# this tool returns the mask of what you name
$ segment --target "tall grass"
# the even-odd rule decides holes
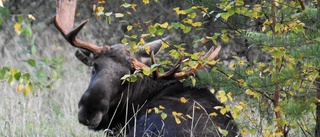
[[[10,85],[5,81],[0,81],[0,137],[50,137],[61,136],[65,137],[74,136],[103,136],[103,132],[95,132],[88,129],[77,121],[77,106],[81,96],[87,87],[90,76],[89,68],[82,64],[74,56],[75,49],[70,46],[66,43],[61,43],[62,39],[52,25],[44,26],[43,23],[36,24],[32,27],[35,40],[35,44],[37,48],[37,56],[32,56],[24,52],[28,49],[28,44],[23,37],[19,36],[14,32],[13,23],[12,24],[5,22],[1,25],[4,27],[0,31],[0,68],[7,66],[17,68],[23,72],[34,73],[35,68],[29,66],[24,60],[31,58],[35,58],[40,60],[44,58],[54,58],[62,55],[64,59],[62,66],[61,80],[56,81],[53,88],[37,88],[26,96],[16,90],[16,83]]]

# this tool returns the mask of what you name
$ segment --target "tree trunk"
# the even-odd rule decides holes
[[[318,101],[317,101],[316,104],[317,108],[316,106],[316,122],[315,133],[315,137],[320,137],[320,102]],[[317,99],[318,100],[320,99],[320,78],[317,78],[315,81],[315,82],[317,89]],[[320,71],[319,74],[320,76]]]

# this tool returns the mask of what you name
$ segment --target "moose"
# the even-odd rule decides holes
[[[155,55],[160,49],[162,40],[167,40],[166,38],[147,43],[151,50],[151,56],[146,52],[143,46],[133,54],[129,53],[127,44],[117,44],[110,46],[98,46],[92,43],[86,42],[81,40],[76,37],[80,30],[84,27],[88,20],[85,21],[73,29],[76,4],[76,0],[57,0],[57,13],[54,19],[54,25],[71,45],[79,49],[76,56],[85,64],[92,66],[92,75],[90,83],[80,100],[78,106],[78,121],[89,128],[96,131],[103,130],[111,135],[117,136],[121,135],[130,137],[155,136],[175,137],[176,136],[225,136],[232,137],[239,136],[239,130],[230,112],[223,114],[214,106],[224,106],[210,91],[208,88],[198,88],[186,86],[180,81],[181,79],[194,74],[199,70],[203,68],[206,64],[200,64],[196,67],[182,71],[178,70],[184,56],[181,56],[173,67],[162,73],[157,70],[153,72],[150,76],[138,77],[136,82],[124,82],[120,79],[125,75],[142,69],[156,63]],[[218,54],[221,48],[219,45],[214,51],[213,47],[201,58],[204,60],[213,60]],[[95,56],[90,58],[90,53]]]

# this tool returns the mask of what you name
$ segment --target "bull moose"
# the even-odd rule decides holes
[[[92,66],[92,77],[89,85],[82,97],[78,105],[79,110],[78,115],[79,122],[84,125],[93,130],[101,130],[110,131],[110,135],[120,136],[119,135],[140,137],[145,136],[163,136],[167,137],[194,136],[221,136],[225,135],[231,137],[238,136],[239,130],[230,113],[223,114],[214,106],[224,106],[210,91],[208,88],[196,88],[183,85],[179,80],[193,74],[204,67],[206,64],[199,64],[197,67],[188,69],[184,71],[179,71],[179,67],[183,59],[182,55],[175,66],[162,73],[157,70],[153,72],[151,76],[138,77],[137,81],[132,83],[128,82],[123,83],[121,79],[125,74],[131,74],[135,71],[151,65],[156,63],[154,55],[158,52],[161,46],[161,41],[168,39],[157,40],[147,44],[152,52],[150,56],[143,47],[138,51],[133,54],[130,53],[126,44],[117,44],[110,46],[98,46],[94,44],[80,40],[76,36],[88,21],[84,21],[74,29],[73,28],[76,5],[76,0],[57,0],[57,13],[54,19],[54,24],[64,37],[71,45],[80,49],[76,53],[85,55],[94,54],[93,58],[86,56],[80,60],[86,64]],[[215,51],[213,47],[201,58],[204,60],[213,60],[218,54],[221,48],[219,45]]]

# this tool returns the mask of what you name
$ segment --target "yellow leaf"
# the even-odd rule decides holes
[[[165,109],[165,107],[161,105],[159,105],[160,110],[161,109]]]
[[[245,94],[250,95],[254,95],[254,92],[252,90],[248,89],[245,91]]]
[[[145,4],[149,4],[149,0],[143,0],[144,5]]]
[[[252,114],[246,113],[245,112],[245,117],[249,118],[251,115]]]
[[[262,30],[263,33],[266,29],[266,26],[263,26],[261,30]]]
[[[132,25],[128,25],[127,28],[128,31],[132,30],[133,26]]]
[[[181,122],[179,118],[177,117],[175,117],[175,120],[177,124],[180,124]]]
[[[234,106],[240,110],[244,109],[243,108],[243,106],[242,106],[236,105],[238,106]]]
[[[198,106],[194,106],[195,109],[200,109],[200,107]]]
[[[17,90],[18,92],[22,92],[24,88],[24,85],[20,83],[19,85],[18,83]]]
[[[136,8],[137,4],[131,4],[131,8],[135,11],[136,11],[135,6]]]
[[[278,112],[282,109],[278,106],[275,108],[274,109],[275,112]]]
[[[185,116],[190,119],[192,119],[192,117],[188,114]]]
[[[166,23],[160,24],[161,29],[162,28],[167,28],[169,24],[167,23],[169,22],[164,22]]]
[[[228,73],[227,78],[228,80],[232,78],[234,76],[229,74]]]
[[[146,53],[149,54],[150,52],[150,46],[148,44],[145,48]]]
[[[232,113],[233,118],[238,118],[240,115],[240,111],[233,111],[233,115]]]
[[[166,42],[161,42],[162,45],[161,46],[162,49],[165,49],[169,47],[169,44]]]
[[[296,94],[292,91],[289,91],[289,93],[292,97],[293,96]]]
[[[245,64],[246,60],[241,60],[237,63],[241,66],[243,66]]]
[[[19,23],[15,23],[14,28],[17,34],[20,35],[21,31],[21,25],[23,24]]]
[[[185,15],[187,13],[183,10],[180,10],[180,7],[173,8],[173,10],[179,15],[180,14]]]
[[[235,67],[235,63],[231,62],[233,63],[230,63],[229,68],[231,69]]]
[[[187,103],[188,101],[185,97],[181,97],[180,100],[182,103]]]
[[[242,85],[246,84],[245,83],[243,79],[239,79],[238,81],[237,79],[238,84]]]
[[[105,0],[98,0],[98,3],[101,4],[105,4]]]
[[[220,102],[223,103],[227,101],[227,97],[225,96],[221,96],[220,98]]]
[[[145,43],[144,38],[143,40],[143,36],[140,40],[139,45],[144,45]]]
[[[313,75],[309,75],[308,78],[308,80],[313,81]]]
[[[174,111],[172,113],[173,116],[182,116],[182,113]]]
[[[227,96],[231,102],[232,100],[232,92],[228,92],[227,95]]]
[[[213,117],[217,116],[217,113],[215,112],[213,112],[208,115]]]
[[[191,24],[193,25],[191,26],[197,27],[201,27],[202,23],[200,22],[195,22]]]
[[[283,136],[283,133],[281,132],[277,132],[276,131],[275,136]]]
[[[28,85],[27,83],[25,87],[25,92],[28,93],[33,91],[33,87],[30,83],[29,81]]]
[[[119,18],[124,17],[124,14],[120,13],[116,13],[115,16],[117,18]]]
[[[105,7],[100,7],[102,6],[96,8],[97,13],[98,12],[103,12],[104,8]]]
[[[246,103],[242,102],[239,102],[240,105],[244,107],[247,107]]]
[[[190,24],[194,23],[193,22],[193,20],[189,19],[185,19],[184,22]]]
[[[230,111],[230,106],[225,106],[225,108],[221,108],[220,111],[220,113],[224,115],[225,114]]]
[[[246,70],[246,74],[249,75],[251,75],[255,72],[251,69],[247,69],[249,70]]]

